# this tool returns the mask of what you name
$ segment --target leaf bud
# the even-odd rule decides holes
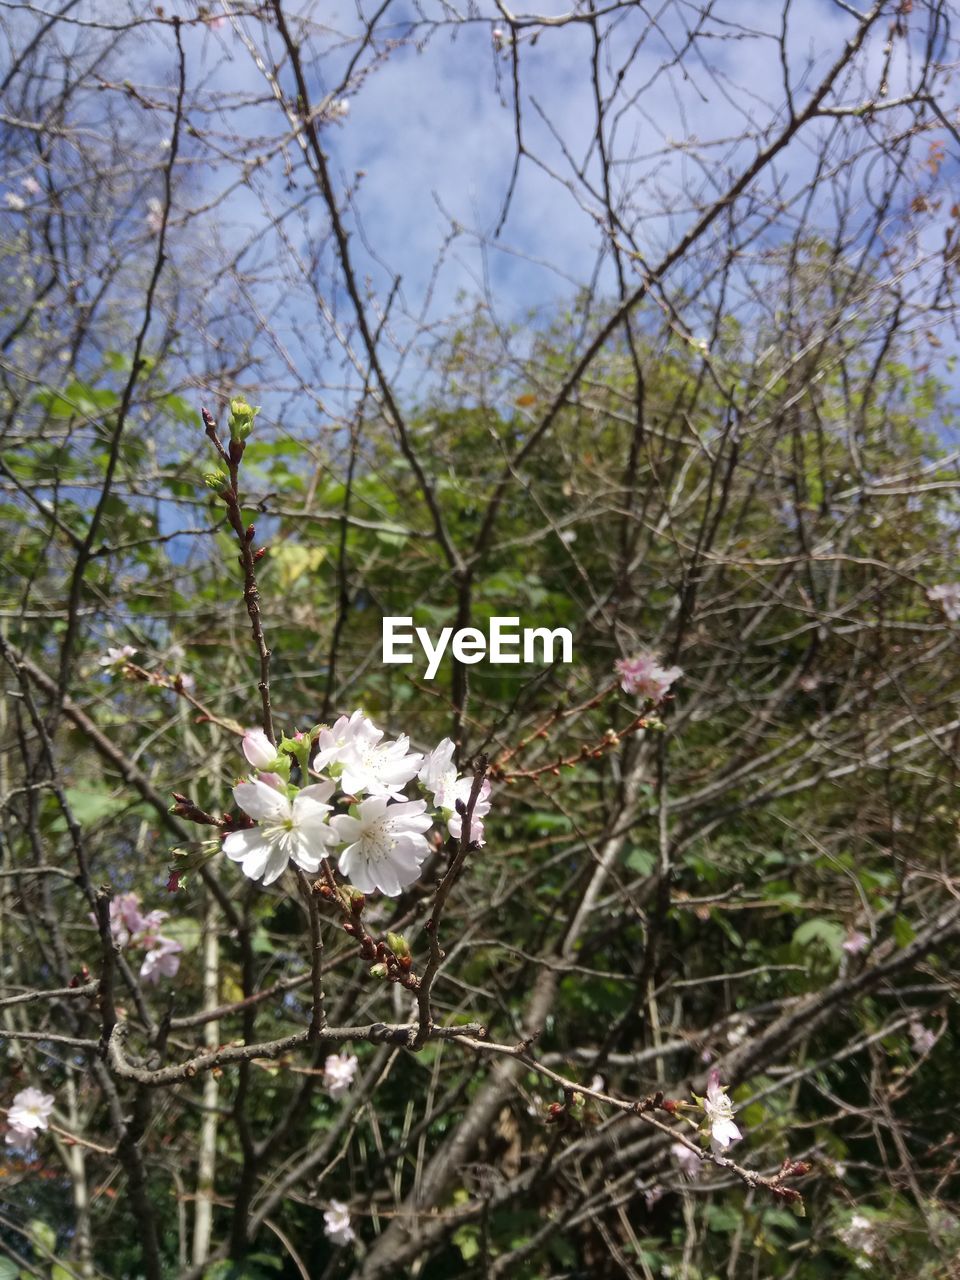
[[[259,413],[259,407],[252,407],[242,398],[238,397],[231,400],[230,405],[230,419],[229,424],[231,441],[244,442],[251,433],[256,415]]]
[[[388,931],[387,936],[387,942],[390,948],[398,959],[405,957],[409,957],[410,953],[409,947],[405,939],[402,935]]]

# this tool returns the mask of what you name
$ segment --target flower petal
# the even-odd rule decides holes
[[[224,840],[222,847],[224,854],[233,861],[239,862],[262,847],[268,849],[267,843],[258,829],[247,829],[230,833]]]
[[[289,854],[283,846],[277,844],[270,849],[263,876],[263,882],[264,888],[278,879],[286,869],[289,861]]]
[[[287,797],[259,780],[254,780],[241,783],[234,787],[233,792],[236,802],[250,817],[259,822],[278,823],[291,816],[291,806]]]
[[[378,888],[372,875],[368,860],[360,852],[358,844],[350,844],[341,854],[338,863],[338,867],[342,875],[349,880],[352,885],[363,893],[372,893]]]

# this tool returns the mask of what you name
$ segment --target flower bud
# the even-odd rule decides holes
[[[270,741],[265,732],[261,729],[254,728],[246,731],[243,736],[242,745],[243,753],[247,760],[254,768],[262,770],[267,769],[273,764],[277,757],[277,749]]]
[[[391,932],[387,932],[387,942],[390,948],[398,959],[410,956],[410,950],[405,938],[401,935]]]
[[[358,915],[362,913],[365,905],[365,896],[362,892],[351,885],[343,885],[341,888],[341,893],[352,914]]]
[[[387,965],[384,963],[377,963],[370,968],[369,972],[371,977],[381,979],[385,979],[388,975]]]

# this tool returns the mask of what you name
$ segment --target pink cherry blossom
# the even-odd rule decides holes
[[[870,941],[869,937],[862,932],[853,928],[848,934],[846,938],[841,945],[842,949],[849,954],[854,955],[861,953],[869,945]]]
[[[670,1152],[683,1174],[692,1180],[700,1176],[702,1161],[694,1150],[682,1143],[676,1142],[670,1146]]]
[[[908,1024],[908,1031],[910,1035],[913,1051],[920,1057],[930,1053],[937,1041],[937,1035],[935,1031],[924,1026],[920,1021],[915,1019]]]
[[[157,985],[162,977],[173,977],[177,974],[180,963],[181,944],[172,939],[159,936],[155,940],[156,944],[145,956],[140,969],[140,978],[147,982]]]
[[[657,656],[647,652],[616,661],[615,668],[621,679],[621,687],[627,694],[636,694],[658,704],[666,696],[674,682],[684,674],[679,667],[663,667]]]

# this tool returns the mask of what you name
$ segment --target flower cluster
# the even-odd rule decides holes
[[[140,978],[157,985],[162,977],[174,977],[178,971],[182,947],[180,943],[163,935],[159,929],[169,913],[155,909],[145,915],[141,913],[139,896],[132,892],[116,896],[110,903],[110,926],[112,938],[118,947],[143,949],[145,953],[140,969]]]
[[[453,762],[454,744],[447,738],[427,756],[412,750],[405,734],[391,741],[361,710],[307,734],[296,734],[274,746],[262,730],[250,730],[243,736],[243,754],[256,773],[234,786],[234,799],[255,826],[229,832],[222,845],[225,856],[239,863],[245,875],[268,886],[280,877],[291,862],[309,875],[318,872],[324,859],[337,855],[339,871],[357,890],[396,896],[417,880],[431,848],[426,835],[436,816],[458,840],[462,834],[462,816],[456,805],[466,806],[472,785],[470,777],[460,777]],[[477,845],[483,844],[483,819],[490,811],[490,784],[484,781],[477,799],[468,838]],[[425,799],[408,799],[404,790],[416,777],[431,800],[432,814]],[[298,762],[303,779],[312,774],[317,780],[299,788],[289,783],[293,759]]]
[[[49,1117],[54,1105],[54,1097],[34,1087],[29,1087],[17,1092],[7,1113],[8,1128],[5,1139],[7,1145],[23,1150],[31,1148],[38,1132],[48,1129]]]
[[[655,703],[661,702],[666,696],[674,682],[684,674],[678,666],[664,667],[657,656],[648,652],[642,652],[633,657],[618,660],[615,664],[615,669],[621,680],[621,687],[626,693],[638,695]]]

